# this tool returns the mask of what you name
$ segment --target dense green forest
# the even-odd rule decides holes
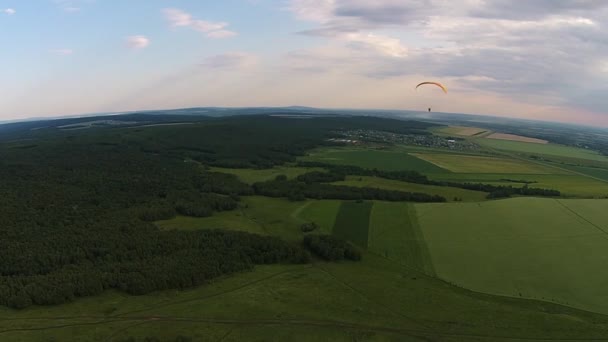
[[[224,231],[161,231],[152,222],[177,215],[202,216],[237,208],[241,197],[267,191],[240,182],[235,176],[206,170],[208,166],[223,166],[265,168],[291,161],[311,148],[328,144],[327,140],[341,130],[371,126],[396,132],[429,134],[424,131],[430,124],[364,117],[352,118],[322,117],[304,120],[263,116],[215,118],[200,118],[181,125],[142,127],[136,125],[69,130],[53,127],[31,130],[33,123],[24,124],[25,131],[10,131],[12,140],[0,145],[0,214],[2,218],[0,248],[0,304],[20,308],[35,304],[54,304],[69,301],[76,297],[93,295],[110,288],[141,294],[156,290],[188,287],[203,283],[220,275],[250,269],[254,264],[307,262],[310,258],[305,246],[317,253],[319,244],[294,244],[272,237]],[[295,181],[311,191],[303,193],[312,197],[320,193],[331,198],[380,198],[410,200],[404,193],[364,190],[352,195],[353,189],[315,182]],[[123,120],[155,119],[141,115]]]

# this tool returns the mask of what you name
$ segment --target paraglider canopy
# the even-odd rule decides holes
[[[427,82],[423,82],[417,85],[416,88],[417,90],[419,86],[426,85],[433,85],[437,86],[443,90],[443,92],[447,94],[447,88],[443,85],[441,83],[428,81]]]

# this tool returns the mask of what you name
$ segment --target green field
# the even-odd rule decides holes
[[[301,209],[291,214],[307,222],[313,222],[319,225],[319,230],[318,232],[326,234],[332,234],[333,229],[336,219],[337,214],[340,208],[342,201],[338,200],[310,200],[306,206],[301,207]]]
[[[285,175],[290,179],[295,178],[300,175],[309,172],[322,170],[318,168],[306,168],[298,167],[285,166],[281,167],[276,167],[268,169],[242,169],[224,168],[212,167],[211,171],[233,174],[237,176],[242,181],[249,184],[271,180],[280,175]]]
[[[283,199],[272,198],[257,196],[249,196],[242,199],[242,208],[237,210],[217,213],[210,217],[201,218],[183,217],[177,217],[170,220],[158,221],[157,224],[161,229],[227,229],[248,231],[253,233],[282,236],[289,239],[299,239],[302,235],[299,225],[307,221],[296,214],[313,202],[290,202]]]
[[[608,182],[608,169],[601,168],[587,167],[580,166],[564,165],[560,165],[558,166],[579,173],[603,180],[607,182]]]
[[[602,155],[595,151],[572,147],[554,144],[541,144],[512,141],[492,139],[476,139],[475,142],[480,144],[480,145],[496,149],[517,152],[532,154],[574,158],[585,159],[608,162],[608,157]]]
[[[404,182],[375,177],[359,176],[347,176],[346,181],[335,182],[332,184],[352,186],[378,188],[392,190],[396,190],[408,192],[418,192],[441,196],[445,197],[448,201],[452,201],[456,197],[465,201],[480,201],[485,200],[487,193],[482,192],[450,187],[444,187],[420,184]]]
[[[608,285],[608,274],[604,270],[608,257],[608,213],[605,209],[608,205],[608,200],[563,200],[528,198],[516,198],[505,200],[477,203],[415,204],[419,223],[428,246],[436,273],[440,278],[465,288],[487,293],[549,301],[596,312],[608,314],[608,297],[605,290]]]
[[[403,265],[414,268],[429,275],[434,275],[434,271],[429,252],[419,227],[413,205],[406,203],[384,202],[376,201],[372,209],[369,230],[368,249],[377,254]]]
[[[306,157],[301,157],[300,160],[305,161],[313,161],[333,164],[348,165],[352,165],[370,169],[376,168],[382,170],[392,171],[405,170],[413,170],[425,173],[450,172],[433,164],[406,153],[402,149],[384,150],[354,149],[347,149],[327,148],[325,149],[319,149],[309,153]]]
[[[573,197],[597,197],[602,198],[608,195],[608,183],[603,181],[575,174],[552,175],[522,174],[480,174],[468,173],[458,174],[455,173],[451,174],[433,174],[430,178],[434,180],[441,180],[461,182],[483,183],[497,185],[514,186],[518,187],[524,185],[521,183],[516,183],[501,181],[501,179],[506,179],[536,181],[537,183],[530,184],[531,187],[547,188],[554,189],[561,191],[564,196]]]
[[[449,170],[455,173],[509,173],[532,174],[542,174],[563,173],[556,169],[528,162],[513,159],[505,158],[452,154],[430,153],[418,153],[414,155],[421,159],[425,160],[436,165],[441,168]]]
[[[549,304],[481,295],[456,288],[423,274],[371,254],[365,254],[363,262],[356,263],[258,266],[254,271],[239,274],[190,290],[161,292],[140,296],[129,296],[112,291],[99,296],[80,299],[72,303],[49,307],[33,307],[19,311],[0,308],[0,339],[11,341],[125,341],[129,336],[141,341],[146,337],[155,337],[163,341],[174,341],[179,335],[197,341],[286,341],[492,341],[506,337],[514,339],[588,338],[605,338],[606,330],[599,322],[607,321],[604,317]]]
[[[473,265],[459,269],[477,280],[486,274],[474,273],[478,264],[527,260],[533,253],[526,248],[534,239],[561,242],[562,227],[552,236],[543,238],[522,228],[522,234],[490,233],[490,225],[479,223],[474,238],[470,229],[448,215],[485,212],[477,207],[513,201],[492,201],[479,204],[453,204],[466,210],[450,209],[448,203],[438,216],[433,205],[416,205],[404,203],[321,201],[289,202],[285,200],[259,197],[243,197],[243,210],[218,214],[221,219],[206,218],[194,219],[179,218],[158,223],[165,228],[201,229],[221,227],[261,232],[289,239],[302,238],[297,224],[310,220],[319,221],[322,227],[333,222],[356,240],[363,240],[364,234],[371,253],[364,252],[363,261],[354,262],[259,266],[252,271],[221,278],[201,287],[180,291],[164,291],[141,296],[131,296],[112,291],[59,306],[33,307],[18,311],[0,308],[0,339],[11,341],[123,341],[129,337],[154,337],[173,342],[179,335],[196,341],[237,341],[242,340],[291,341],[492,341],[506,339],[601,339],[607,335],[608,317],[547,303],[481,294],[455,287],[427,275],[433,273],[429,259],[445,268],[446,257],[437,259],[438,247],[442,256],[457,250],[459,254],[450,258],[457,267],[464,259]],[[576,242],[573,246],[537,251],[537,255],[565,253],[566,260],[575,260],[573,252],[582,253],[581,262],[590,263],[578,272],[570,267],[553,269],[557,274],[548,288],[559,287],[568,272],[576,272],[568,281],[583,284],[582,273],[607,260],[601,259],[602,251],[592,250],[598,260],[589,260],[591,242],[581,245],[582,238],[568,236]],[[563,201],[574,210],[595,208],[593,212],[581,212],[586,216],[600,215],[606,203],[602,201]],[[448,227],[438,227],[434,233],[429,235],[428,219],[444,217]],[[602,272],[596,272],[586,281],[596,289],[602,286]],[[558,216],[555,221],[565,222],[569,227],[584,224],[576,220],[565,221]],[[469,256],[476,253],[494,253],[476,259]],[[506,268],[490,274],[517,273]],[[417,229],[414,207],[423,225]],[[511,205],[502,215],[510,218]],[[421,229],[428,242],[421,241]],[[598,234],[590,233],[601,244]],[[548,266],[544,262],[533,269]],[[441,268],[436,273],[445,278]],[[503,249],[494,249],[497,242]]]
[[[368,240],[370,216],[371,210],[374,202],[366,201],[359,203],[352,201],[343,201],[340,207],[335,222],[333,230],[333,234],[339,237],[352,242],[361,247],[365,248],[368,244]]]

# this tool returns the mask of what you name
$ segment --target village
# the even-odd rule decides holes
[[[475,151],[481,149],[478,145],[466,140],[460,138],[444,137],[433,135],[400,134],[374,130],[352,130],[341,132],[344,138],[329,139],[331,141],[349,144],[358,144],[362,142],[370,142],[390,144],[400,144],[418,146],[433,148],[445,148],[453,150],[466,151]]]

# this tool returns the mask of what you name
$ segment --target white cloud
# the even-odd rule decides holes
[[[298,33],[326,40],[325,44],[332,47],[333,56],[316,48],[298,52],[299,59],[291,55],[286,58],[287,63],[293,62],[304,70],[343,71],[380,79],[386,79],[414,75],[452,81],[459,86],[451,88],[453,93],[465,88],[527,104],[577,106],[595,111],[608,112],[608,97],[594,98],[598,91],[608,91],[607,65],[605,57],[608,53],[608,36],[604,34],[608,26],[608,0],[540,0],[516,2],[505,0],[291,0],[289,8],[296,18],[316,23],[316,27]]]
[[[129,47],[133,49],[141,49],[145,48],[150,45],[150,40],[146,37],[142,35],[133,35],[135,36],[130,36],[126,38],[126,42]]]
[[[180,10],[172,8],[168,8],[163,10],[166,18],[171,24],[173,26],[188,26],[192,24],[193,20],[190,14]]]
[[[359,45],[363,47],[372,49],[384,55],[394,57],[406,57],[408,53],[408,49],[403,45],[399,39],[389,37],[370,33],[365,34],[359,33],[347,33],[343,36],[346,41],[353,43],[355,45]]]
[[[71,55],[75,52],[71,49],[67,49],[63,48],[65,49],[57,49],[51,50],[51,53],[62,56],[66,56]]]
[[[204,34],[210,38],[228,38],[237,35],[237,33],[226,29],[229,24],[225,22],[215,22],[204,20],[196,19],[190,14],[179,9],[172,8],[168,8],[163,10],[165,17],[172,27],[189,27]]]
[[[1,11],[8,15],[14,15],[16,12],[17,11],[11,8],[8,8]]]

